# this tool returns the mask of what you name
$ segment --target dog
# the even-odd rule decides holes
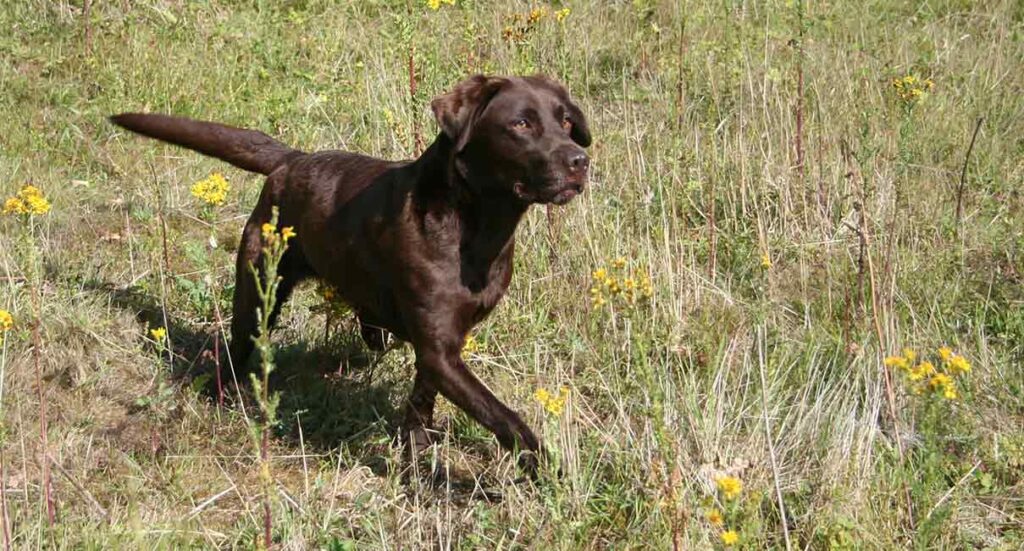
[[[159,114],[124,113],[109,118],[114,124],[136,133],[188,148],[267,177],[256,206],[243,229],[237,256],[230,352],[234,366],[244,366],[253,351],[258,299],[250,266],[261,266],[261,226],[271,220],[273,206],[279,208],[279,227],[293,226],[296,233],[279,265],[280,282],[271,327],[296,284],[314,277],[332,286],[358,317],[363,338],[371,348],[382,349],[387,333],[414,345],[415,377],[402,422],[402,438],[415,454],[429,446],[435,398],[440,393],[493,433],[504,448],[518,453],[519,466],[535,478],[539,461],[546,455],[538,438],[517,413],[505,405],[470,371],[459,354],[469,331],[493,310],[511,283],[516,227],[531,204],[565,204],[584,190],[588,178],[591,135],[586,118],[563,85],[545,76],[509,77],[474,75],[430,102],[441,132],[418,160],[395,162],[343,151],[301,152],[256,131]]]

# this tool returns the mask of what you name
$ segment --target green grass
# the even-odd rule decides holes
[[[4,498],[13,548],[112,548],[253,547],[262,531],[262,484],[246,423],[259,411],[251,395],[229,389],[224,408],[212,397],[207,350],[219,328],[214,306],[228,313],[238,232],[259,191],[261,179],[191,153],[128,135],[104,121],[106,115],[131,109],[166,112],[258,128],[304,149],[344,148],[390,158],[410,158],[418,132],[428,141],[436,131],[428,101],[472,72],[544,72],[568,84],[593,126],[593,187],[565,208],[532,210],[520,228],[515,276],[508,296],[476,334],[483,345],[468,361],[494,391],[536,427],[564,464],[564,476],[526,484],[492,437],[445,401],[439,402],[440,441],[428,460],[451,469],[450,484],[436,488],[406,473],[393,436],[412,377],[412,350],[406,345],[379,357],[362,347],[352,319],[337,319],[329,333],[313,285],[296,292],[274,337],[281,406],[271,445],[273,533],[281,548],[718,548],[720,530],[705,520],[706,509],[720,506],[746,549],[791,547],[819,549],[1018,549],[1024,542],[1024,255],[1024,9],[1018,1],[714,2],[458,2],[434,12],[418,1],[330,2],[323,0],[94,2],[87,22],[80,2],[15,0],[0,11],[0,200],[31,181],[53,201],[53,211],[34,219],[30,237],[18,217],[0,218],[0,306],[16,318],[3,344],[2,447]],[[946,343],[974,364],[954,402],[913,395],[903,377],[893,372],[891,403],[881,358],[909,346],[929,355]],[[651,300],[592,307],[591,272],[619,257],[654,284]],[[188,187],[214,171],[223,171],[233,185],[226,204],[204,218]],[[56,520],[46,520],[37,361],[46,420]],[[910,74],[935,81],[934,89],[911,105],[898,99],[891,80]],[[512,44],[502,36],[513,18],[543,4],[550,12]],[[546,414],[532,393],[565,385],[570,397],[561,415]],[[977,118],[984,118],[967,170],[962,220],[956,218],[957,186]],[[742,478],[740,500],[724,503],[713,480],[724,471]],[[160,353],[148,330],[167,325],[171,354]],[[408,52],[414,51],[418,89],[409,95]],[[551,13],[565,5],[572,11],[561,25]],[[484,499],[476,484],[502,499]],[[805,164],[797,167],[797,135]]]

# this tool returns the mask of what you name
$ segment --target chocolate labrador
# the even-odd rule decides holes
[[[315,277],[335,287],[341,298],[356,312],[367,344],[381,349],[385,331],[414,345],[416,374],[403,421],[403,439],[418,452],[428,445],[436,394],[440,393],[494,433],[503,448],[522,451],[518,462],[531,476],[535,475],[542,444],[517,413],[505,405],[469,370],[459,354],[469,330],[488,315],[507,290],[512,274],[515,228],[532,203],[565,204],[584,189],[590,160],[584,150],[592,142],[586,119],[563,86],[546,77],[497,77],[476,75],[430,102],[442,132],[416,161],[394,162],[342,151],[300,152],[256,131],[158,114],[122,114],[111,117],[113,123],[134,132],[182,146],[267,177],[257,204],[244,228],[237,256],[231,351],[234,366],[245,366],[252,351],[258,300],[249,265],[261,266],[261,225],[271,219],[272,207],[279,207],[279,227],[293,226],[297,233],[280,264],[281,281],[271,325],[297,283]]]

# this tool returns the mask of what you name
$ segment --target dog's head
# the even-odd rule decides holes
[[[450,92],[434,99],[431,106],[441,128],[454,145],[457,167],[464,178],[483,189],[496,188],[510,192],[523,202],[565,204],[582,191],[587,181],[589,158],[583,148],[590,146],[591,138],[586,118],[562,85],[544,76],[520,77],[490,77],[476,75],[460,83]]]

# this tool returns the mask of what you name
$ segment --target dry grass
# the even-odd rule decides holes
[[[440,403],[440,442],[427,462],[450,473],[442,485],[407,473],[392,438],[413,369],[408,346],[378,357],[362,348],[350,320],[340,320],[327,336],[312,286],[296,294],[275,336],[281,409],[271,448],[274,536],[280,548],[709,548],[723,545],[704,513],[719,506],[746,548],[1019,548],[1024,538],[1023,276],[1024,10],[1015,0],[896,2],[567,2],[571,12],[561,25],[550,12],[512,44],[501,31],[538,4],[459,1],[436,11],[407,2],[98,2],[86,17],[78,3],[21,0],[0,9],[0,144],[0,199],[32,181],[53,201],[53,211],[34,220],[31,240],[17,217],[0,218],[0,305],[16,318],[3,343],[3,487],[12,547],[252,547],[262,532],[261,483],[247,427],[256,403],[229,385],[225,407],[217,407],[207,356],[218,328],[213,305],[228,312],[236,236],[259,190],[260,179],[186,152],[127,136],[103,120],[110,113],[144,108],[261,128],[305,149],[346,148],[395,159],[412,155],[417,132],[433,134],[427,101],[470,72],[546,72],[568,83],[592,120],[594,187],[550,218],[535,208],[520,229],[516,273],[510,294],[476,335],[483,344],[469,362],[494,390],[539,429],[566,467],[564,477],[525,484],[491,436],[447,403]],[[906,346],[931,352],[947,343],[975,365],[955,402],[916,396],[895,372],[888,391],[882,359]],[[592,307],[590,273],[619,257],[654,284],[651,300]],[[227,203],[203,216],[188,187],[218,169],[232,182]],[[898,98],[890,81],[909,74],[934,80],[934,89],[912,104]],[[570,388],[565,412],[552,416],[533,399],[535,389]],[[962,221],[957,220],[957,187],[977,118],[984,118],[966,173]],[[713,479],[726,471],[743,479],[741,499],[724,502]],[[49,454],[56,519],[47,521],[42,469]],[[160,352],[148,329],[167,326],[170,352]],[[40,441],[40,392],[48,407],[46,453]],[[409,51],[417,66],[417,92],[409,97]],[[38,348],[31,329],[41,319]],[[43,383],[35,382],[35,350]]]

